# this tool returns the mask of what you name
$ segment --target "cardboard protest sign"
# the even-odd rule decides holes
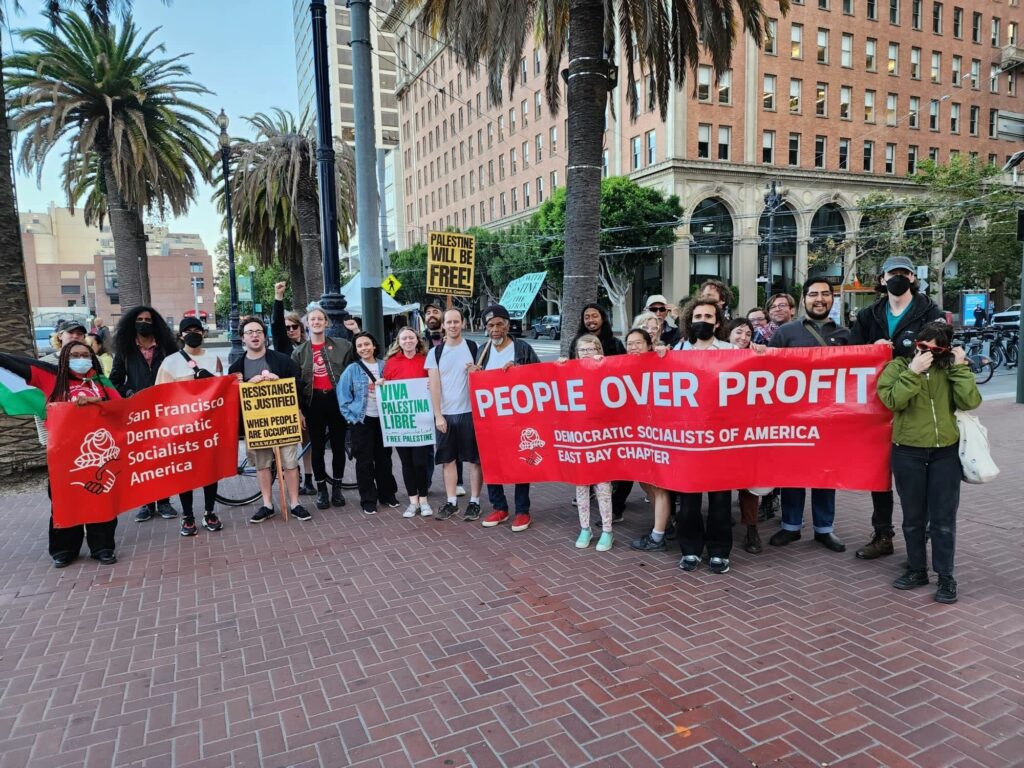
[[[426,378],[392,381],[381,381],[376,386],[381,427],[385,446],[408,447],[432,445],[435,439],[435,424],[432,404]]]
[[[472,297],[474,292],[475,237],[459,233],[447,232],[428,232],[427,293],[442,296],[457,296]]]
[[[239,387],[246,444],[249,449],[271,448],[301,443],[301,430],[296,383],[294,377],[256,383],[241,383]]]

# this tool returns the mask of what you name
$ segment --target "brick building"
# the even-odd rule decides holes
[[[30,300],[33,308],[87,307],[91,314],[104,317],[110,325],[115,324],[121,313],[118,297],[117,274],[112,235],[106,223],[102,228],[86,226],[80,208],[73,211],[51,204],[46,213],[26,212],[19,213]],[[171,322],[176,322],[188,312],[194,313],[197,302],[200,313],[208,312],[207,323],[214,324],[214,277],[212,260],[199,235],[168,232],[166,227],[146,225],[147,249],[152,304]]]
[[[1000,112],[1022,112],[1020,73],[1024,68],[1020,29],[1024,17],[1019,0],[794,0],[788,17],[772,18],[762,50],[748,35],[734,53],[731,69],[715,78],[710,65],[701,65],[682,91],[671,91],[668,119],[661,121],[649,88],[641,84],[641,115],[631,123],[623,86],[614,90],[615,116],[608,113],[604,157],[605,175],[629,175],[639,183],[679,195],[684,215],[675,246],[637,281],[636,295],[663,289],[671,298],[685,296],[693,283],[714,275],[738,286],[743,308],[752,303],[766,245],[765,188],[773,180],[785,188],[785,201],[774,222],[774,282],[802,282],[807,273],[808,252],[827,238],[856,240],[861,221],[856,201],[872,191],[911,192],[914,186],[906,177],[924,157],[947,163],[956,152],[1000,163],[1019,146],[997,138],[996,117]],[[399,59],[398,94],[404,175],[401,187],[409,243],[423,240],[429,229],[474,226],[501,227],[529,214],[566,178],[565,112],[552,118],[543,100],[543,56],[528,36],[515,93],[499,106],[488,106],[484,68],[465,71],[412,12],[393,24]]]

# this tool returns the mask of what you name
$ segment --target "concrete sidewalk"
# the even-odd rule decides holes
[[[954,607],[935,604],[931,588],[902,593],[890,588],[905,551],[878,562],[860,562],[852,553],[869,535],[869,495],[840,493],[836,532],[850,545],[847,554],[832,554],[809,539],[753,557],[736,548],[730,574],[682,573],[676,553],[636,554],[626,543],[649,526],[651,511],[635,492],[611,553],[575,550],[576,514],[564,485],[534,488],[534,525],[522,534],[455,521],[403,520],[399,510],[364,517],[352,497],[346,509],[316,513],[313,522],[244,524],[252,509],[226,510],[224,532],[182,539],[176,521],[120,522],[118,564],[104,568],[87,558],[55,571],[46,555],[46,494],[4,497],[0,513],[0,768],[31,766],[489,766],[1018,766],[1024,764],[1024,476],[1024,408],[1002,399],[982,407],[1003,474],[989,486],[963,486],[957,558],[961,597]]]

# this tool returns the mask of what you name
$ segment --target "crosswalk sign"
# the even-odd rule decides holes
[[[383,282],[382,280],[381,288],[393,298],[394,298],[401,286],[401,282],[396,278],[394,274],[390,274]]]

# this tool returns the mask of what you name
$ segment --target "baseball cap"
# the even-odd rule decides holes
[[[915,267],[912,261],[907,256],[895,256],[887,259],[882,266],[882,273],[897,269],[905,269],[915,274]]]
[[[183,317],[179,323],[179,333],[183,333],[190,328],[196,328],[200,330],[204,330],[201,320],[195,317]]]
[[[65,320],[58,324],[56,328],[56,332],[59,333],[80,329],[84,334],[88,330],[82,322],[73,319],[71,320]]]
[[[488,307],[483,314],[483,319],[485,323],[494,318],[502,318],[506,320],[511,320],[508,311],[501,304],[496,304]]]
[[[428,299],[423,306],[424,312],[428,307],[433,307],[439,310],[444,311],[444,306],[440,299]]]
[[[670,304],[664,295],[656,294],[649,297],[646,301],[644,305],[645,309],[649,307],[653,304],[660,303],[669,306]]]

